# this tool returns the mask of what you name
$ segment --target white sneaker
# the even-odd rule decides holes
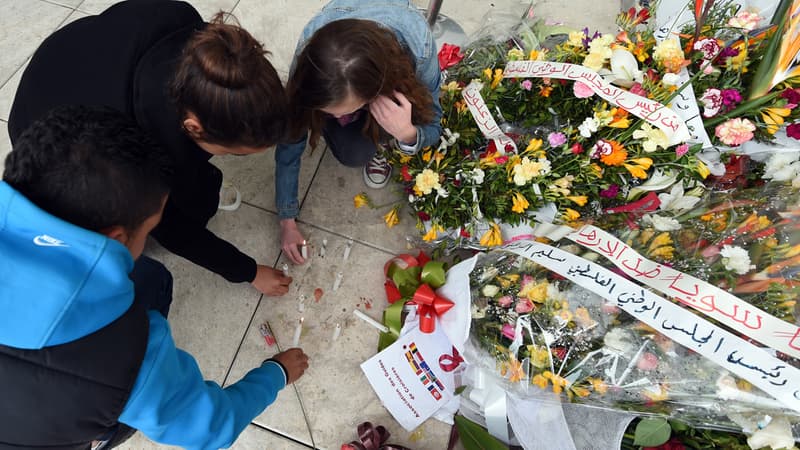
[[[385,187],[389,182],[392,171],[392,168],[386,159],[386,158],[377,153],[366,165],[363,170],[363,177],[366,185],[371,188],[378,189]]]

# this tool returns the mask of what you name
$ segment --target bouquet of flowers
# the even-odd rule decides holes
[[[693,20],[656,28],[651,9],[631,9],[618,16],[618,35],[592,33],[587,29],[566,33],[527,19],[500,42],[495,36],[480,37],[462,51],[445,45],[445,66],[441,100],[445,132],[440,145],[411,156],[397,154],[393,158],[394,171],[427,242],[449,236],[490,247],[504,242],[501,226],[546,221],[576,222],[577,218],[627,210],[652,210],[654,196],[680,181],[684,190],[698,197],[709,183],[710,175],[723,176],[726,167],[712,146],[738,147],[747,142],[768,141],[785,131],[789,139],[800,137],[799,110],[798,68],[792,66],[800,44],[798,3],[782,0],[770,25],[764,17],[739,9],[732,1],[696,1],[686,10]],[[680,114],[694,135],[674,133],[649,118],[668,109],[696,111],[693,118]],[[548,63],[568,64],[583,71],[584,77],[561,77],[551,68],[552,76],[516,76],[522,66],[539,68]],[[484,104],[478,112],[465,95],[476,96],[469,83],[476,78],[481,82],[478,92]],[[502,134],[488,135],[484,120],[488,111]],[[783,156],[789,166],[800,159],[800,151]],[[757,166],[750,177],[759,179],[764,166]],[[396,223],[399,203],[387,215]],[[639,101],[618,101],[628,93]],[[796,171],[782,177],[800,178]],[[584,74],[595,73],[603,82]]]
[[[722,364],[704,353],[722,331],[662,313],[658,321],[647,323],[641,319],[656,310],[643,293],[604,296],[614,283],[618,291],[622,281],[588,271],[581,262],[566,270],[559,270],[519,253],[500,248],[481,255],[470,274],[472,321],[466,354],[468,362],[496,374],[507,391],[526,396],[536,388],[552,391],[569,401],[678,419],[696,426],[743,431],[751,434],[771,424],[781,430],[775,448],[793,445],[792,424],[800,423],[800,413],[757,385],[777,374],[776,370],[800,367],[800,347],[794,346],[796,298],[800,292],[800,228],[795,220],[800,212],[800,193],[788,184],[770,183],[761,188],[745,189],[726,194],[716,193],[687,205],[668,219],[676,222],[666,227],[652,215],[617,214],[606,217],[604,224],[622,245],[592,241],[586,231],[574,232],[559,242],[559,249],[575,255],[577,261],[592,261],[607,266],[621,278],[656,291],[661,290],[672,303],[693,308],[681,308],[750,343],[776,336],[783,346],[768,350],[775,364],[758,372],[756,377],[743,377],[724,364],[741,365],[742,360],[730,355]],[[741,303],[731,309],[721,305],[723,295],[701,285],[697,303],[687,296],[686,284],[679,286],[667,270],[690,275],[736,297]],[[576,278],[593,276],[592,290],[576,282]],[[750,439],[754,449],[766,445],[759,434]],[[636,252],[625,260],[616,258],[622,248]],[[676,342],[676,337],[689,336],[693,347]],[[672,280],[670,284],[646,283],[659,277]],[[537,254],[555,260],[553,252]],[[716,311],[709,307],[717,297]],[[786,334],[781,327],[794,331]]]

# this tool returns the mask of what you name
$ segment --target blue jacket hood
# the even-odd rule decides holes
[[[100,234],[77,227],[43,211],[6,183],[0,181],[0,344],[19,348],[34,349],[66,343],[87,335],[105,326],[123,314],[131,306],[134,296],[133,282],[127,277],[133,267],[132,257],[125,246]]]

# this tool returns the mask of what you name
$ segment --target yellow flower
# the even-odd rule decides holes
[[[600,165],[596,163],[592,163],[589,167],[589,169],[591,173],[589,173],[597,178],[602,178],[604,171],[604,170]]]
[[[674,247],[670,246],[664,246],[660,247],[649,253],[649,257],[665,260],[671,260],[674,255]]]
[[[490,88],[494,89],[499,85],[503,78],[503,70],[501,69],[495,69],[494,74]]]
[[[537,158],[543,157],[545,156],[543,151],[540,151],[544,142],[540,139],[531,139],[527,147],[523,152],[523,154],[530,154]]]
[[[566,208],[565,211],[564,217],[567,222],[576,220],[581,217],[580,213],[570,208]]]
[[[621,108],[613,108],[611,111],[613,116],[612,120],[608,125],[608,127],[615,128],[628,128],[630,125],[629,115],[627,111]]]
[[[509,362],[508,360],[509,376],[509,381],[513,383],[521,381],[525,376],[522,363],[517,360],[512,353]]]
[[[520,275],[518,274],[507,274],[509,275],[500,276],[496,278],[502,288],[507,289],[516,283],[519,279]]]
[[[527,298],[534,302],[539,303],[544,303],[547,298],[548,281],[542,281],[542,282],[535,284],[532,282],[525,285],[520,291],[518,295],[522,298],[522,297]]]
[[[581,31],[573,31],[568,34],[568,39],[567,44],[568,44],[574,47],[583,47],[583,39],[587,36]]]
[[[437,151],[435,151],[433,156],[433,160],[438,164],[445,158],[445,154],[441,152]]]
[[[569,392],[578,396],[579,397],[586,397],[590,395],[590,392],[588,388],[583,387],[575,385],[571,385],[569,389]]]
[[[540,374],[536,374],[532,379],[532,384],[539,386],[542,389],[546,389],[549,383],[547,378],[546,378]]]
[[[668,72],[674,73],[678,73],[684,65],[685,59],[683,51],[680,46],[679,40],[670,38],[664,40],[656,46],[653,52],[653,59],[663,65]]]
[[[557,394],[561,393],[564,387],[568,386],[568,381],[564,378],[558,375],[553,374],[546,370],[543,374],[544,377],[549,379],[553,384],[553,392]]]
[[[540,369],[549,366],[550,358],[550,353],[547,347],[545,347],[534,345],[528,345],[528,351],[530,355],[530,363],[535,367]]]
[[[513,202],[512,209],[513,212],[521,214],[525,212],[525,210],[529,207],[529,203],[525,196],[519,192],[515,192],[512,201]]]
[[[458,113],[462,113],[466,111],[468,108],[464,100],[460,100],[453,104],[455,108]]]
[[[423,152],[422,156],[422,160],[427,163],[428,161],[429,163],[432,157],[432,151],[431,149],[427,149],[429,150]]]
[[[762,119],[767,126],[766,131],[770,134],[775,134],[780,128],[780,127],[784,122],[784,117],[791,115],[791,110],[788,108],[769,107],[764,110],[761,115]]]
[[[546,174],[550,171],[550,162],[545,158],[539,158],[537,162],[526,156],[521,160],[520,164],[513,166],[513,182],[518,186],[523,186],[535,177]]]
[[[735,70],[739,70],[743,73],[747,72],[748,70],[744,63],[748,60],[748,55],[747,46],[742,40],[730,47],[739,51],[739,52],[736,56],[728,57],[727,64],[731,69]]]
[[[412,158],[412,156],[403,154],[403,155],[399,157],[399,161],[401,164],[405,164],[409,162]]]
[[[588,379],[591,384],[594,391],[600,394],[604,394],[606,393],[608,389],[608,385],[601,379],[597,378],[590,378],[592,377],[588,378]]]
[[[537,60],[539,59],[541,54],[538,50],[534,49],[532,50],[531,50],[528,56],[528,60]]]
[[[667,136],[663,131],[656,127],[653,127],[646,123],[643,123],[640,129],[634,130],[632,137],[635,139],[642,140],[642,146],[645,152],[650,153],[656,151],[658,147],[665,149],[669,146],[669,140]]]
[[[652,166],[653,162],[652,158],[647,157],[644,157],[640,158],[635,158],[628,161],[632,163],[641,166],[642,168],[646,170],[648,169]]]
[[[387,227],[391,228],[399,223],[399,219],[398,214],[399,206],[395,206],[386,214],[383,217]]]
[[[710,174],[710,170],[709,169],[702,161],[698,160],[697,165],[695,169],[698,173],[703,179],[707,178]]]
[[[583,206],[587,203],[588,199],[588,197],[584,195],[580,195],[582,196],[567,196],[566,198],[575,203],[579,206]]]
[[[667,390],[662,383],[659,387],[660,392],[654,392],[650,389],[646,389],[642,391],[642,395],[649,400],[653,402],[659,402],[667,400],[670,397]]]
[[[452,81],[447,84],[443,86],[442,87],[441,89],[447,92],[455,92],[459,90],[460,89],[458,84],[456,81]]]
[[[492,69],[490,68],[485,68],[482,73],[484,78],[488,81],[490,81],[492,78]]]
[[[360,208],[364,206],[369,206],[370,204],[370,200],[366,193],[362,192],[354,196],[353,200],[355,208]]]
[[[415,190],[417,190],[421,193],[418,195],[429,195],[433,190],[441,188],[439,180],[439,175],[431,169],[425,169],[415,177]]]
[[[427,242],[437,239],[438,235],[438,233],[444,231],[444,230],[441,226],[437,224],[433,224],[426,234],[423,236],[423,240]]]
[[[498,224],[492,222],[488,231],[481,237],[479,242],[481,246],[489,247],[502,245],[503,241],[501,232]]]
[[[570,322],[573,318],[573,314],[570,310],[566,309],[568,310],[560,310],[558,314],[558,317],[562,319],[565,322]]]
[[[521,50],[515,47],[516,48],[513,48],[507,52],[507,56],[508,60],[512,61],[516,61],[524,59],[525,55],[525,53]]]
[[[588,328],[594,325],[597,322],[591,318],[588,309],[582,306],[575,309],[575,318],[577,323],[583,328]]]

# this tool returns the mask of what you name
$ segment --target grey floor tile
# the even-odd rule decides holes
[[[42,1],[36,0],[12,0],[3,3],[3,12],[0,16],[0,87],[2,87],[23,64],[46,36],[53,32],[72,11],[71,9]]]
[[[262,450],[266,449],[275,450],[294,450],[307,449],[308,447],[299,444],[256,426],[251,425],[246,428],[230,448],[240,450]],[[156,444],[148,439],[140,433],[136,433],[131,439],[121,446],[117,447],[121,450],[138,450],[179,449],[180,447],[169,446]]]
[[[169,318],[176,345],[194,355],[206,379],[222,383],[232,363],[260,297],[260,293],[247,283],[231,284],[221,277],[168,252],[159,246],[153,245],[146,250],[149,255],[163,262],[172,273],[174,280],[173,302]],[[244,205],[239,210],[231,212],[221,211],[210,221],[210,229],[262,263],[272,266],[278,255],[277,246],[266,238],[276,230],[274,216],[259,209]]]
[[[256,155],[242,156],[227,155],[214,157],[211,161],[223,171],[225,179],[232,182],[242,194],[242,200],[273,212],[277,212],[275,204],[275,157],[274,148],[270,148],[264,152]],[[303,199],[310,185],[315,172],[325,150],[323,141],[316,149],[306,149],[302,157],[298,191],[299,201]]]
[[[406,194],[399,191],[396,184],[391,183],[384,189],[374,190],[365,186],[362,175],[362,169],[343,166],[327,151],[321,163],[299,215],[299,220],[370,244],[389,252],[394,253],[407,250],[405,237],[418,237],[413,218],[401,211],[400,224],[388,230],[382,215],[389,211],[389,206],[375,210],[364,207],[355,210],[352,198],[361,192],[366,192],[375,205],[391,205],[395,203],[407,203]]]
[[[286,315],[272,327],[280,341],[293,338],[297,317],[303,316],[305,320],[300,345],[308,353],[311,363],[308,371],[296,384],[304,405],[316,446],[323,449],[336,449],[354,438],[358,424],[365,421],[386,426],[394,434],[391,442],[414,448],[445,449],[450,427],[433,420],[426,422],[419,433],[408,433],[399,427],[372,390],[360,368],[360,364],[376,353],[379,332],[354,316],[353,311],[358,309],[377,319],[388,304],[383,289],[383,264],[393,255],[357,243],[353,245],[348,260],[344,262],[345,239],[319,231],[313,231],[307,234],[312,243],[310,263],[293,269],[298,280],[294,298],[290,295],[288,301],[279,304],[280,311]],[[308,296],[302,314],[297,307],[299,294]],[[319,247],[324,238],[328,241],[325,258],[319,257]],[[337,272],[342,272],[343,278],[337,291],[332,290]],[[337,323],[343,328],[337,340],[332,339]],[[314,296],[316,288],[324,291],[318,302]]]

